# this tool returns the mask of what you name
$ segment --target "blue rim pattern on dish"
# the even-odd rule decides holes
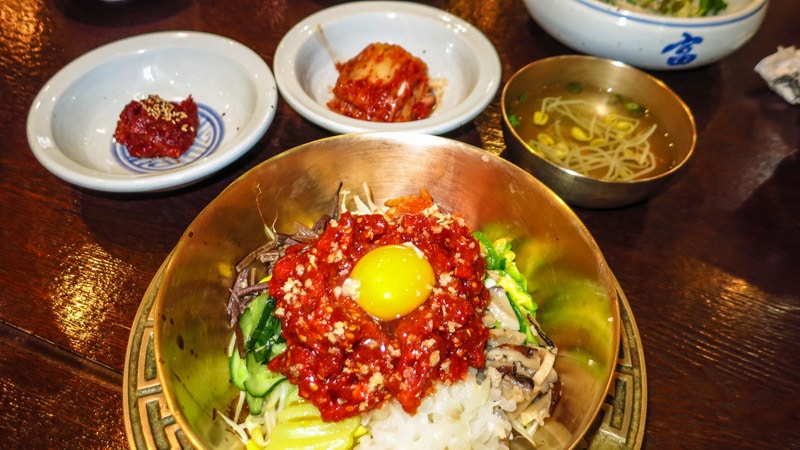
[[[167,158],[137,158],[130,155],[126,147],[112,139],[111,150],[116,160],[126,169],[135,173],[155,173],[167,171],[188,165],[197,160],[210,155],[219,148],[224,136],[224,124],[220,115],[210,107],[198,103],[199,126],[197,136],[192,146],[179,159]]]
[[[719,26],[744,20],[759,12],[768,4],[764,2],[744,16],[740,16],[732,18],[723,18],[715,21],[713,16],[709,17],[680,20],[676,18],[671,19],[677,19],[668,23],[658,19],[647,19],[645,13],[633,13],[617,8],[610,4],[604,3],[600,0],[576,0],[577,2],[590,8],[619,18],[623,18],[630,21],[657,25],[666,27],[689,28],[715,26]]]

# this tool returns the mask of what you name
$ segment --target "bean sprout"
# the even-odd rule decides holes
[[[554,163],[588,176],[593,176],[608,180],[627,181],[643,177],[656,168],[656,158],[650,150],[650,138],[657,128],[655,124],[639,132],[640,121],[636,118],[624,116],[613,112],[601,117],[590,102],[581,99],[565,100],[559,97],[545,97],[534,119],[535,123],[547,127],[527,143],[530,148]]]

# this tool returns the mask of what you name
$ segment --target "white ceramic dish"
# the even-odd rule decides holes
[[[501,82],[501,69],[499,57],[494,47],[481,31],[462,19],[439,9],[409,2],[365,2],[343,4],[322,10],[302,20],[287,33],[277,48],[273,64],[276,79],[282,96],[292,108],[307,119],[335,133],[346,133],[364,131],[410,131],[429,134],[441,134],[467,123],[479,114],[495,96]],[[369,44],[380,42],[398,44],[427,64],[431,81],[444,80],[444,86],[440,102],[430,117],[421,120],[398,123],[379,123],[353,119],[331,111],[326,105],[331,98],[338,75],[335,63],[345,61],[355,56]]]
[[[170,190],[199,181],[231,163],[251,148],[264,134],[274,118],[278,95],[273,74],[262,58],[250,49],[232,39],[205,33],[176,31],[147,34],[124,39],[92,50],[69,63],[47,82],[35,99],[28,114],[27,131],[29,143],[36,158],[53,174],[75,185],[94,190],[120,193]],[[178,160],[167,158],[131,158],[124,147],[115,143],[113,136],[119,114],[130,101],[144,99],[151,93],[176,102],[191,95],[200,108],[200,126],[194,146]]]
[[[622,9],[598,0],[524,0],[530,15],[549,34],[564,44],[578,51],[600,57],[617,60],[643,69],[660,70],[688,69],[713,63],[731,54],[751,39],[762,23],[767,7],[768,0],[729,0],[726,10],[714,16],[691,18],[679,18]]]

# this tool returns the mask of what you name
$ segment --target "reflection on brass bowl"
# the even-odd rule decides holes
[[[460,212],[473,228],[499,227],[516,239],[517,261],[529,280],[529,289],[540,306],[538,318],[542,327],[559,348],[556,368],[563,382],[563,394],[553,416],[535,436],[543,442],[541,448],[571,448],[580,442],[599,410],[608,389],[617,359],[620,317],[614,278],[592,237],[573,212],[547,188],[517,166],[469,145],[440,137],[403,133],[369,133],[337,136],[305,144],[262,163],[234,182],[203,210],[182,236],[166,269],[154,304],[154,336],[159,375],[170,410],[192,444],[200,448],[243,448],[242,443],[216,415],[227,413],[238,392],[229,382],[226,349],[231,333],[225,311],[234,275],[234,265],[250,251],[265,242],[265,220],[279,230],[292,230],[295,221],[310,225],[329,210],[339,182],[350,191],[360,191],[363,181],[369,184],[376,203],[427,189],[444,209]]]
[[[552,189],[568,203],[574,206],[599,209],[626,206],[653,196],[664,188],[690,159],[696,144],[696,128],[693,115],[683,100],[661,81],[637,69],[620,62],[595,57],[578,55],[566,55],[542,59],[525,66],[513,75],[504,87],[501,98],[503,115],[502,125],[504,137],[511,159]],[[589,86],[595,91],[601,91],[612,101],[617,98],[634,101],[644,107],[656,125],[650,149],[656,160],[655,169],[641,177],[626,181],[604,179],[594,174],[586,174],[569,168],[532,150],[527,143],[532,139],[537,139],[537,127],[531,127],[532,133],[524,134],[524,127],[512,125],[512,115],[521,96],[532,104],[540,105],[542,93],[557,94],[568,100],[589,94]],[[558,91],[556,85],[583,88],[580,94]],[[532,116],[518,117],[518,121],[533,121]],[[656,145],[657,139],[664,145]]]

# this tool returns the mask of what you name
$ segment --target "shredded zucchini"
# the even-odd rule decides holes
[[[503,288],[519,323],[519,331],[526,333],[526,343],[538,342],[535,331],[530,327],[527,316],[535,317],[538,306],[534,301],[527,288],[527,281],[521,273],[515,261],[516,255],[512,250],[511,244],[507,239],[503,238],[492,241],[482,232],[477,231],[472,234],[479,242],[481,249],[481,254],[485,257],[487,264],[487,282],[489,286],[496,285]]]

